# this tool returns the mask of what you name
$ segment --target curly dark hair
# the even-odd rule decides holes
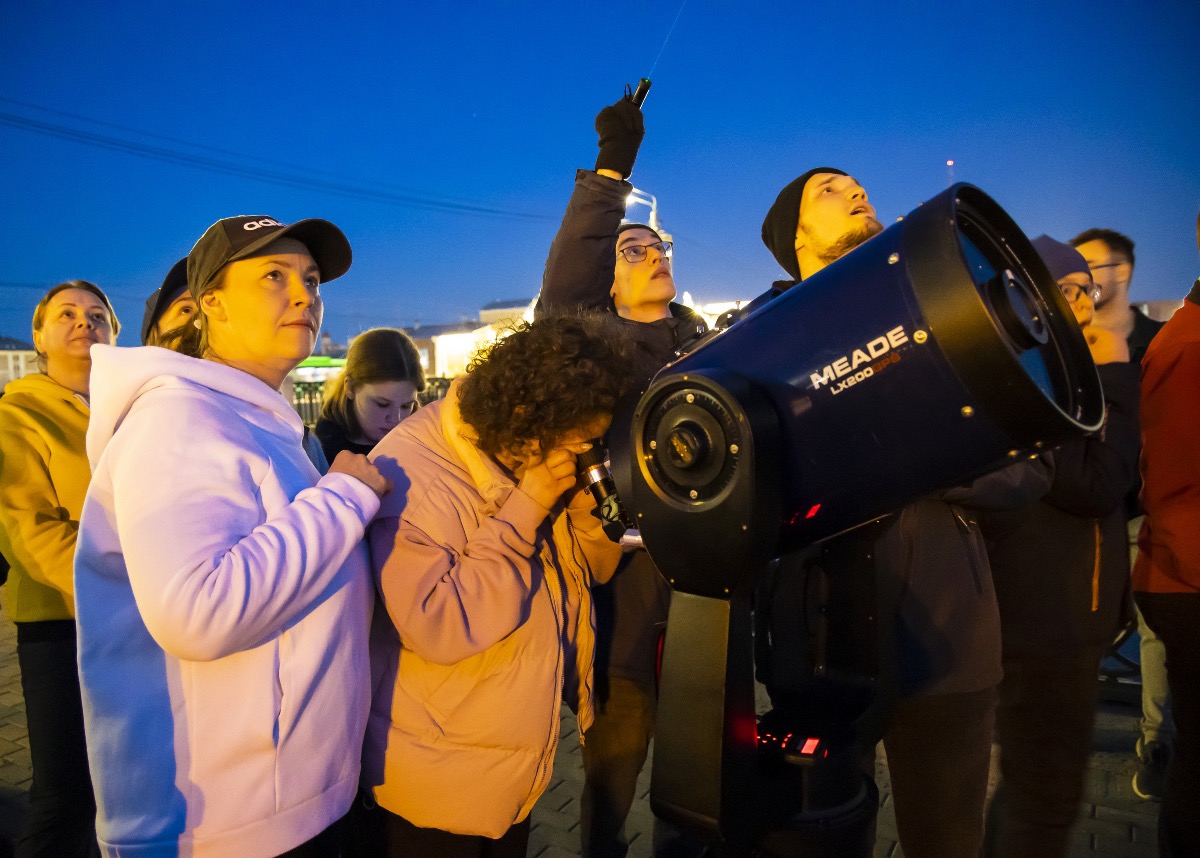
[[[611,414],[618,400],[631,389],[636,380],[632,341],[623,326],[610,314],[585,314],[543,317],[532,323],[518,323],[509,334],[480,350],[471,361],[458,393],[461,418],[478,433],[478,446],[489,455],[519,452],[528,442],[537,440],[541,450],[550,450],[565,436],[598,416]]]

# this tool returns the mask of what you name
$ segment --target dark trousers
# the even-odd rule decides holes
[[[19,624],[17,648],[26,713],[32,772],[28,815],[14,854],[20,858],[81,858],[99,854],[95,828],[96,807],[87,758],[73,621],[49,621]]]
[[[342,830],[347,820],[343,819],[334,823],[313,838],[281,854],[276,858],[338,858],[342,855],[341,846]]]
[[[1175,739],[1159,817],[1159,854],[1165,858],[1193,858],[1200,855],[1200,826],[1195,819],[1200,803],[1200,593],[1163,594],[1137,593],[1136,598],[1145,619],[1165,645],[1167,674],[1175,721]]]
[[[525,858],[530,830],[530,818],[512,826],[501,838],[495,839],[479,836],[455,834],[438,829],[422,828],[414,825],[402,817],[384,810],[387,846],[386,858]]]
[[[995,688],[973,692],[901,698],[884,739],[900,844],[906,858],[973,858],[981,853],[984,828],[984,814],[995,711]]]
[[[1093,731],[1099,668],[1106,647],[1095,645],[1058,653],[1041,653],[1004,658],[1004,677],[998,689],[996,737],[1000,747],[1001,780],[988,812],[986,854],[998,858],[1062,858],[1068,854],[1070,833],[1082,800]]]
[[[389,813],[377,805],[370,790],[361,788],[348,813],[341,822],[341,858],[377,858],[385,854],[386,832],[386,819]]]
[[[653,734],[656,702],[655,689],[621,677],[611,676],[608,681],[607,696],[596,703],[593,723],[586,733],[582,753],[585,781],[581,798],[581,845],[583,858],[624,858],[629,846],[623,827],[635,797],[637,779],[646,759],[649,743]]]
[[[652,686],[611,675],[607,680],[604,698],[596,702],[594,722],[586,734],[582,750],[585,778],[581,799],[581,853],[584,858],[624,858],[628,850],[625,823],[636,794],[637,781],[647,756],[649,743],[654,733],[657,694]],[[653,854],[658,858],[691,858],[704,852],[705,842],[701,837],[656,818],[653,824]]]

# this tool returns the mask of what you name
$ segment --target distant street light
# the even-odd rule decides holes
[[[658,220],[657,209],[657,201],[655,196],[640,190],[635,187],[626,199],[626,206],[634,204],[641,204],[649,207],[650,212],[647,224],[665,240],[670,240],[670,236],[662,231]]]

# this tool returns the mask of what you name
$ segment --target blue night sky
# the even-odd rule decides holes
[[[329,218],[349,235],[357,260],[347,276],[325,288],[326,326],[337,340],[368,326],[457,321],[491,300],[532,297],[577,167],[594,165],[594,114],[649,71],[680,8],[679,2],[258,3],[2,0],[0,21],[0,334],[28,339],[32,305],[49,284],[80,276],[108,289],[128,330],[119,341],[135,345],[143,300],[212,221],[234,214]],[[947,185],[946,159],[955,159],[954,178],[978,185],[998,200],[1031,237],[1044,232],[1063,240],[1092,225],[1114,227],[1137,240],[1136,300],[1180,298],[1200,271],[1194,228],[1200,201],[1200,64],[1196,59],[1200,6],[1195,0],[1073,3],[727,2],[688,0],[658,62],[646,111],[647,134],[632,181],[658,198],[660,219],[677,239],[676,282],[701,302],[755,296],[782,274],[759,240],[761,218],[783,184],[812,166],[832,164],[858,176],[886,224]]]

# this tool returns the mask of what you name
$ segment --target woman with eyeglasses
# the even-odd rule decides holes
[[[51,288],[37,305],[33,315],[33,336],[40,372],[9,382],[0,403],[0,551],[11,564],[4,607],[17,627],[17,653],[25,702],[33,777],[24,832],[16,846],[16,855],[88,856],[96,854],[95,803],[88,765],[77,660],[73,566],[79,523],[91,474],[84,444],[90,416],[91,347],[114,341],[120,326],[107,296],[93,283],[76,279]]]
[[[418,394],[426,388],[425,376],[416,347],[410,338],[398,329],[376,328],[361,333],[351,342],[343,372],[325,386],[322,408],[314,430],[330,462],[342,449],[366,455],[390,431],[419,407]]]
[[[1054,475],[1049,491],[1040,501],[1019,510],[980,514],[1000,610],[1004,675],[998,689],[996,737],[1001,750],[1001,780],[988,814],[988,856],[1065,856],[1082,794],[1090,750],[1100,662],[1118,630],[1131,616],[1129,561],[1123,500],[1136,478],[1138,446],[1138,366],[1131,363],[1124,338],[1093,325],[1092,280],[1085,259],[1071,247],[1042,235],[1033,242],[1081,325],[1105,390],[1106,416],[1101,431],[1069,442],[1053,451]]]

